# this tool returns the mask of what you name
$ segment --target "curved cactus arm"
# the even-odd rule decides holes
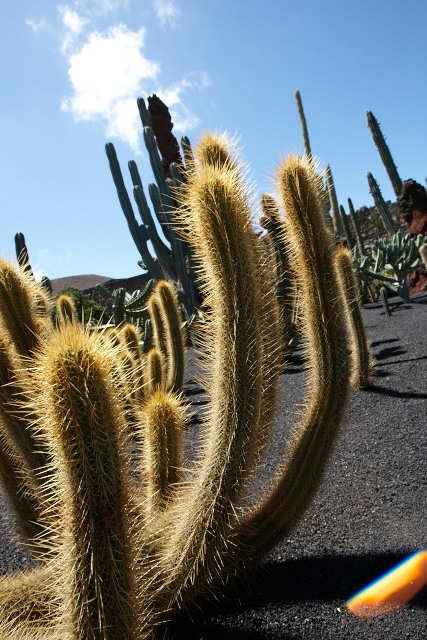
[[[96,292],[102,297],[108,299],[112,299],[113,297],[113,292],[111,291],[101,283],[98,283],[95,287]]]
[[[324,224],[324,216],[319,197],[319,179],[309,162],[290,156],[278,169],[278,182],[282,203],[286,213],[284,231],[291,245],[292,259],[302,298],[303,334],[307,343],[308,388],[309,400],[271,491],[237,526],[234,540],[236,561],[245,562],[246,558],[259,558],[272,548],[299,520],[312,499],[321,480],[343,417],[349,390],[349,358],[344,320],[332,256],[332,239]]]
[[[155,279],[150,279],[146,285],[143,290],[134,291],[126,304],[126,310],[140,309],[142,306],[146,306],[148,299],[152,292],[156,283]]]
[[[259,422],[263,382],[261,332],[258,320],[263,294],[258,274],[257,254],[246,190],[235,171],[206,166],[192,176],[189,182],[185,213],[189,241],[196,251],[210,308],[214,314],[206,329],[204,345],[209,354],[209,367],[214,379],[209,385],[211,408],[204,424],[203,448],[197,477],[190,491],[184,486],[168,512],[166,526],[171,526],[159,550],[160,574],[159,594],[154,601],[161,610],[186,590],[200,587],[221,561],[218,550],[218,544],[234,514],[233,503],[242,490],[241,473],[247,470],[259,437]]]

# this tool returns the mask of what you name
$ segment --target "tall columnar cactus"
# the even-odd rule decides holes
[[[38,344],[27,371],[23,370],[27,415],[34,416],[28,429],[37,438],[37,448],[47,447],[49,465],[43,466],[45,510],[41,518],[51,537],[49,551],[33,571],[0,581],[0,637],[55,640],[134,640],[152,637],[156,624],[173,616],[180,607],[254,559],[261,557],[299,521],[320,482],[341,420],[348,391],[348,354],[342,314],[332,263],[332,239],[325,228],[318,179],[310,162],[291,157],[280,167],[278,179],[282,203],[286,212],[283,231],[290,243],[302,300],[303,328],[307,352],[309,400],[272,486],[263,499],[241,517],[239,499],[244,497],[244,488],[260,461],[259,444],[265,445],[272,426],[280,368],[281,343],[278,305],[253,226],[249,192],[237,165],[224,167],[205,165],[195,168],[184,191],[182,231],[195,250],[207,307],[202,339],[205,387],[210,397],[210,408],[201,422],[201,446],[193,466],[182,471],[179,434],[185,409],[178,402],[176,413],[167,408],[168,396],[160,389],[153,393],[150,403],[130,415],[125,403],[130,390],[121,346],[98,332],[89,333],[81,325],[67,323]],[[147,428],[154,440],[145,456],[142,449]]]
[[[189,318],[195,311],[195,289],[192,268],[191,250],[177,232],[176,228],[178,211],[178,204],[175,198],[174,188],[176,187],[174,181],[166,177],[159,154],[149,115],[143,99],[139,98],[137,103],[142,124],[145,143],[156,182],[149,185],[149,193],[157,221],[157,225],[147,203],[141,179],[135,161],[129,161],[129,169],[133,185],[134,198],[143,224],[137,222],[127,191],[113,144],[108,142],[105,148],[119,200],[133,239],[141,255],[140,266],[148,271],[154,280],[169,279],[182,293],[182,302]],[[187,159],[191,157],[191,148],[188,138],[183,138],[182,142],[184,157]],[[168,174],[174,170],[180,184],[185,180],[182,170],[175,165],[175,169],[169,168]],[[160,226],[165,237],[166,243],[160,236],[156,225]],[[148,244],[150,240],[155,253],[155,258],[150,252]]]
[[[353,267],[351,252],[348,249],[342,248],[336,251],[335,256],[335,262],[339,281],[342,289],[344,306],[350,338],[351,360],[351,385],[355,388],[360,388],[368,385],[374,370],[374,362],[363,316],[358,284]]]
[[[371,111],[367,110],[366,112],[367,118],[367,125],[371,131],[374,142],[379,152],[382,161],[392,184],[396,197],[400,195],[402,188],[402,181],[399,175],[395,164],[387,144],[381,130],[377,120]]]
[[[367,176],[369,185],[369,189],[371,194],[374,199],[376,208],[379,214],[384,225],[385,230],[390,238],[397,232],[397,227],[383,198],[379,187],[375,179],[372,174],[368,171]]]
[[[348,248],[352,249],[354,245],[354,242],[349,223],[347,215],[343,206],[341,204],[339,208],[340,210],[341,219],[342,221]]]
[[[312,155],[310,143],[309,139],[308,130],[307,124],[303,108],[301,97],[299,90],[296,90],[294,95],[297,103],[298,113],[300,120],[302,131],[304,147],[305,155],[308,161],[312,159]]]
[[[362,256],[366,255],[366,250],[364,244],[363,238],[360,227],[358,217],[355,212],[352,200],[348,197],[349,212],[356,240],[360,255]]]
[[[19,232],[15,234],[15,246],[16,256],[19,264],[24,270],[29,271],[33,276],[33,272],[29,261],[29,257],[28,250],[26,245],[25,238],[23,233]],[[52,292],[52,286],[50,280],[47,276],[43,276],[40,283],[51,295]]]
[[[325,173],[326,175],[326,182],[329,199],[331,207],[333,224],[334,233],[337,240],[340,240],[344,234],[344,230],[339,208],[338,203],[336,192],[332,175],[331,168],[327,164]]]

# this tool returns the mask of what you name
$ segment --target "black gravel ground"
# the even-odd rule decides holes
[[[207,603],[203,608],[161,630],[161,635],[178,640],[215,640],[231,638],[235,640],[423,640],[427,639],[427,588],[399,612],[364,620],[358,619],[347,611],[345,601],[356,591],[414,551],[427,548],[427,411],[427,294],[418,294],[407,305],[396,298],[391,300],[392,317],[386,316],[381,305],[374,304],[365,306],[366,321],[376,360],[377,373],[370,386],[363,390],[352,391],[345,422],[321,490],[297,530],[272,552],[256,572],[220,596],[217,604]],[[304,391],[304,376],[298,351],[282,376],[276,429],[263,471],[253,484],[249,495],[256,496],[272,475],[286,433],[295,420]],[[6,509],[0,505],[0,574],[29,563],[29,556],[9,538],[12,524]],[[194,379],[197,367],[190,361],[185,389],[194,409],[202,411],[206,401]],[[193,429],[198,431],[197,417]]]

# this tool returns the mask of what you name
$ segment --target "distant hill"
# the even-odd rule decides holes
[[[112,279],[111,278],[93,274],[89,274],[87,275],[70,276],[51,280],[53,296],[56,296],[61,291],[64,286],[68,285],[82,291],[93,288],[99,283],[104,283]]]

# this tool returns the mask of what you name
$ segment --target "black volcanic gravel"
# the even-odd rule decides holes
[[[377,373],[369,387],[351,392],[346,420],[320,491],[298,528],[267,557],[257,571],[220,596],[218,603],[207,603],[187,617],[177,620],[161,630],[160,636],[182,640],[262,640],[427,640],[427,587],[401,611],[361,621],[346,610],[345,601],[356,591],[414,551],[427,548],[427,384],[427,293],[412,296],[411,303],[404,303],[398,298],[391,299],[392,317],[386,316],[380,304],[365,305],[365,317],[376,360]],[[300,355],[297,351],[281,378],[277,423],[262,474],[252,483],[247,499],[252,500],[260,493],[274,471],[282,443],[303,399],[304,381]],[[1,573],[29,564],[29,555],[10,539],[11,520],[5,508],[0,508],[1,545],[0,568]],[[195,381],[198,369],[190,352],[185,389],[187,398],[197,413],[190,428],[187,448],[190,456],[197,444],[198,414],[206,408],[206,400]]]

